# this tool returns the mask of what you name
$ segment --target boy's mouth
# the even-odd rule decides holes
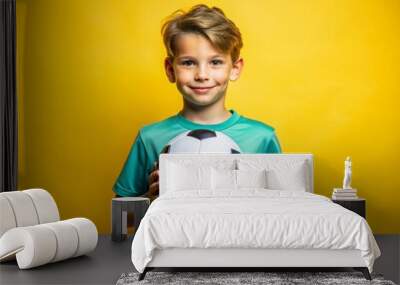
[[[210,90],[216,86],[205,87],[201,87],[191,86],[190,87],[195,93],[200,94],[204,94],[208,92]]]

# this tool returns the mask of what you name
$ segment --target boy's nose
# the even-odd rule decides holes
[[[195,76],[195,80],[201,80],[199,81],[207,80],[208,78],[208,73],[206,67],[199,66],[196,71]]]

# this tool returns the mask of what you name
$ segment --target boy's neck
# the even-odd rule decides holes
[[[195,123],[202,124],[216,124],[221,123],[227,120],[232,114],[232,113],[225,108],[226,107],[220,108],[207,108],[203,109],[199,108],[200,109],[194,109],[187,106],[184,106],[184,107],[179,113],[185,118]]]

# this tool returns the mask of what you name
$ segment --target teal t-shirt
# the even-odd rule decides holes
[[[162,150],[168,143],[177,136],[183,133],[191,130],[204,129],[221,132],[231,138],[240,148],[240,153],[281,153],[281,148],[273,127],[258,121],[250,119],[240,115],[232,109],[230,111],[232,115],[226,120],[218,124],[201,124],[193,122],[185,118],[179,113],[162,121],[147,125],[140,129],[132,146],[119,176],[113,187],[113,191],[120,196],[138,196],[142,195],[148,191],[148,175],[152,168],[155,161],[157,161]]]

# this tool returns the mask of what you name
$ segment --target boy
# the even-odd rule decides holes
[[[193,7],[186,13],[182,11],[167,21],[162,27],[163,39],[168,55],[164,63],[166,73],[170,82],[176,84],[179,91],[183,97],[183,109],[177,114],[162,121],[145,126],[140,129],[123,168],[115,184],[113,189],[117,196],[137,196],[144,195],[153,199],[158,196],[158,170],[154,163],[158,160],[159,155],[170,140],[189,130],[205,130],[219,131],[230,137],[240,148],[242,153],[281,153],[281,148],[273,128],[261,122],[249,119],[240,115],[232,109],[228,111],[225,107],[225,97],[229,81],[237,80],[243,67],[243,60],[240,56],[240,50],[242,46],[241,34],[235,24],[224,15],[223,11],[216,7],[210,8],[205,5],[201,4]]]

